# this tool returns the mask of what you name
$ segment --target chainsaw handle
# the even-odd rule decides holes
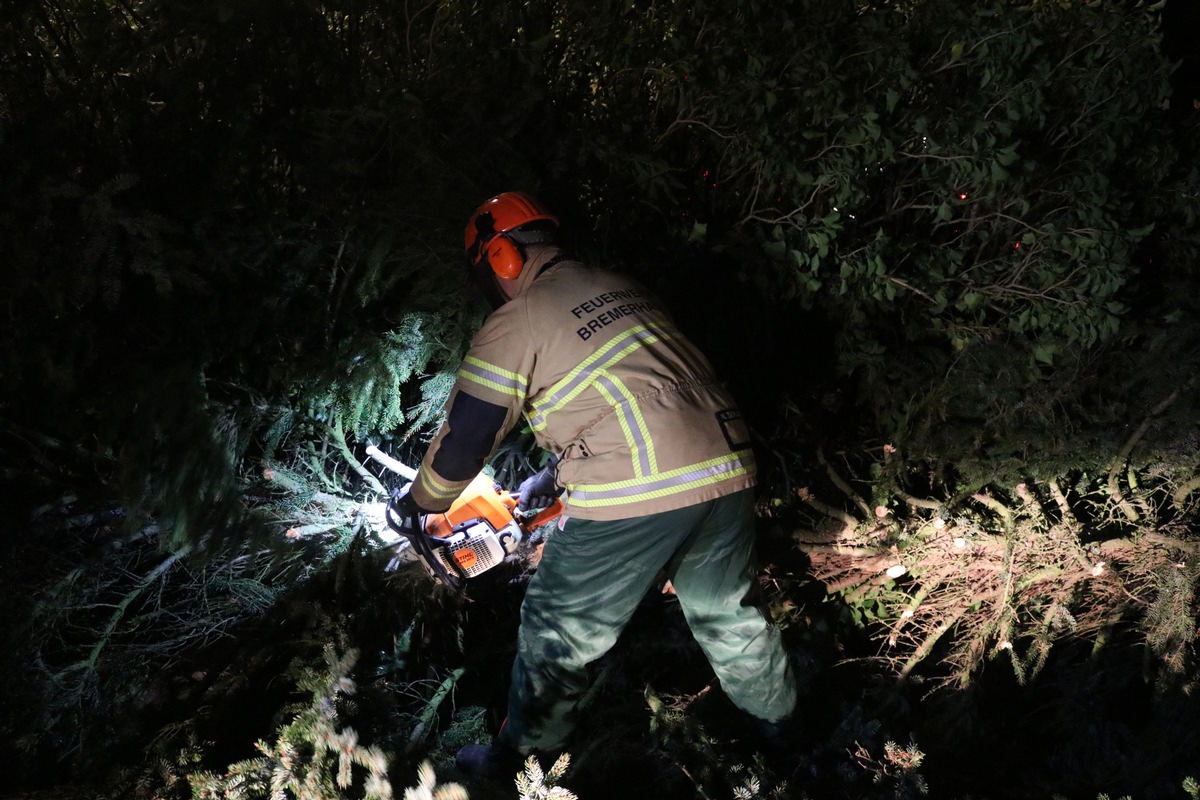
[[[519,523],[522,530],[526,533],[557,518],[562,515],[564,508],[563,504],[560,499],[555,499],[551,505],[540,511],[530,518],[522,519]]]
[[[397,503],[402,491],[398,488],[393,490],[385,505],[384,512],[384,518],[386,523],[393,531],[407,539],[411,540],[416,533],[421,530],[423,522],[418,513],[413,513],[407,518],[400,513],[403,509],[397,509]]]

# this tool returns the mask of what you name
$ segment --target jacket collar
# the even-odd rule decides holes
[[[552,266],[551,261],[562,261],[563,250],[559,245],[540,244],[527,246],[527,261],[517,280],[516,292],[515,296],[522,295],[547,266]]]

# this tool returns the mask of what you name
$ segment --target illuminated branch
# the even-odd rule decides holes
[[[797,489],[798,498],[815,510],[831,518],[842,522],[843,528],[840,535],[847,536],[855,530],[859,522],[855,517],[841,509],[829,505],[817,499],[809,489],[802,487]]]
[[[883,277],[890,282],[902,288],[912,292],[918,295],[931,303],[936,304],[937,301],[927,293],[901,279],[886,273]]]
[[[988,495],[982,492],[978,492],[971,495],[971,498],[993,511],[1001,518],[1006,533],[1010,533],[1013,529],[1014,525],[1013,513],[1009,508],[1002,503]]]
[[[947,618],[928,635],[905,662],[899,673],[899,681],[905,681],[916,667],[920,665],[929,655],[942,636],[959,622],[966,613],[964,609]]]
[[[1184,503],[1190,494],[1200,488],[1200,477],[1197,477],[1179,486],[1172,495],[1172,501],[1177,508],[1181,510]]]
[[[348,446],[339,420],[335,420],[327,426],[336,446],[353,471],[376,492],[381,495],[388,494],[387,490],[379,480],[362,465],[355,456]]]
[[[826,459],[823,452],[823,448],[817,447],[817,454],[818,460],[825,468],[827,474],[836,487],[844,493],[848,498],[854,502],[866,518],[871,518],[872,512],[869,506],[854,490],[833,468]]]
[[[866,547],[842,544],[836,540],[836,535],[825,537],[810,531],[798,531],[793,534],[793,539],[802,551],[811,555],[829,555],[848,556],[860,558],[876,558],[879,554],[878,550]]]
[[[845,594],[848,604],[861,599],[864,589],[879,586],[891,579],[886,573],[886,569],[893,563],[894,559],[876,556],[871,559],[854,565],[856,571],[835,580],[826,581],[826,594]]]
[[[1071,509],[1066,498],[1058,484],[1056,479],[1051,478],[1047,483],[1048,487],[1062,518],[1064,524],[1070,526],[1073,530],[1078,528],[1078,520]]]
[[[410,481],[414,480],[416,476],[416,470],[408,466],[384,453],[376,445],[371,445],[366,448],[366,452],[368,456],[374,459],[391,471]]]
[[[897,495],[908,505],[918,508],[934,511],[941,511],[944,507],[944,503],[939,501],[926,499],[915,497],[901,491],[896,491]]]
[[[1154,418],[1165,411],[1180,395],[1178,388],[1157,405],[1143,421],[1126,442],[1110,466],[1108,477],[1108,487],[1110,496],[1125,515],[1129,522],[1137,524],[1140,520],[1140,516],[1131,502],[1125,498],[1121,490],[1117,476],[1118,470],[1126,464],[1133,450],[1147,432]]]

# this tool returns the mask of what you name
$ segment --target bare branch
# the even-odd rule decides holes
[[[1108,487],[1110,496],[1124,514],[1128,521],[1137,524],[1140,520],[1140,516],[1134,506],[1123,494],[1117,476],[1119,469],[1126,464],[1133,450],[1148,431],[1155,417],[1164,412],[1180,395],[1178,388],[1151,410],[1151,411],[1126,442],[1110,466],[1108,477]]]
[[[852,500],[867,519],[872,518],[872,511],[869,506],[861,497],[836,471],[828,462],[821,447],[817,447],[817,455],[819,462],[825,467],[826,473],[835,486],[846,495],[848,499]]]

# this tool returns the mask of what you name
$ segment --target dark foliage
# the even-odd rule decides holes
[[[488,728],[483,710],[502,696],[522,582],[515,572],[452,598],[410,570],[386,574],[370,508],[397,479],[365,458],[368,443],[416,462],[479,315],[461,293],[460,226],[481,199],[512,187],[535,191],[560,212],[578,254],[628,270],[655,288],[726,377],[753,425],[761,468],[764,585],[810,685],[811,733],[793,781],[816,796],[909,797],[927,782],[939,794],[1175,797],[1195,764],[1200,398],[1197,88],[1186,3],[892,1],[406,3],[159,0],[16,0],[0,20],[0,592],[6,607],[0,758],[17,788],[94,781],[116,796],[186,796],[185,776],[250,758],[323,683],[359,653],[339,719],[394,756],[391,780],[410,784],[414,764]],[[575,788],[623,769],[630,787],[729,796],[755,777],[764,798],[783,769],[760,770],[669,601],[652,596],[597,677]],[[491,466],[512,484],[539,464],[528,436],[517,431]]]

